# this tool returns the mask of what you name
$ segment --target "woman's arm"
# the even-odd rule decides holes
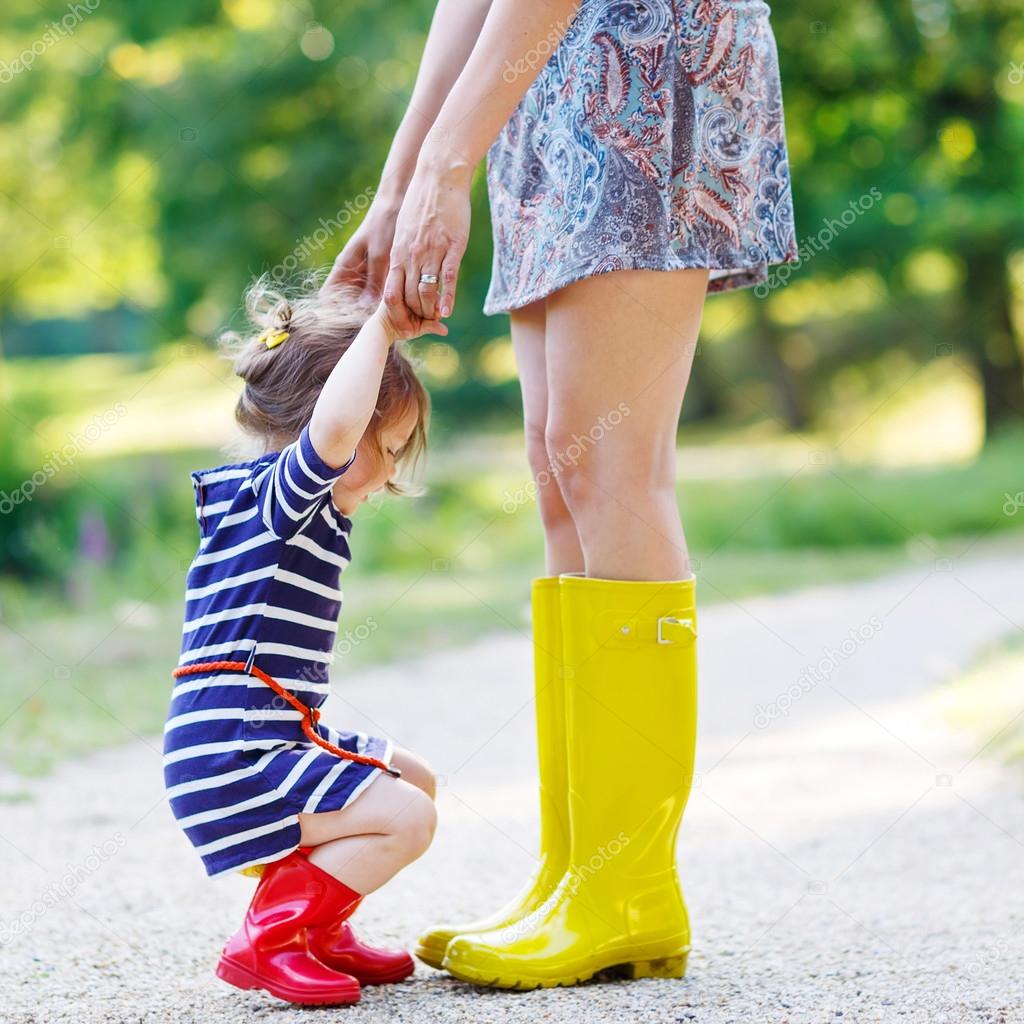
[[[453,308],[458,271],[468,240],[470,216],[469,189],[473,173],[521,99],[561,41],[583,0],[493,0],[477,42],[426,136],[396,224],[384,299],[391,319],[399,328],[419,317],[449,316]],[[439,284],[420,283],[421,272],[439,275]],[[439,288],[444,292],[439,305]]]
[[[432,20],[413,91],[403,118],[395,135],[383,169],[377,195],[398,208],[414,172],[423,142],[474,47],[491,5],[491,0],[438,0]]]
[[[471,54],[444,102],[420,150],[419,164],[450,182],[468,185],[474,171],[527,90],[557,47],[579,9],[582,0],[493,0],[491,8]]]
[[[474,47],[492,0],[438,0],[410,101],[391,145],[370,209],[360,225],[337,256],[324,288],[344,282],[362,287],[362,301],[369,303],[379,300],[387,276],[397,217],[414,171],[423,141]]]

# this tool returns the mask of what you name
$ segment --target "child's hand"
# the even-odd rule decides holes
[[[434,319],[425,319],[418,317],[409,310],[408,316],[410,321],[414,326],[411,331],[403,332],[398,329],[392,321],[388,314],[386,305],[382,299],[373,315],[378,321],[392,343],[399,340],[409,340],[430,333],[446,336],[448,332],[447,325],[440,320]]]

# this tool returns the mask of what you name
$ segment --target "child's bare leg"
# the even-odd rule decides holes
[[[311,862],[363,895],[376,890],[425,851],[432,840],[436,823],[436,811],[433,801],[423,790],[412,784],[381,773],[351,805],[337,811],[299,815],[302,845],[315,847],[308,857]]]
[[[436,795],[436,778],[433,771],[425,761],[417,755],[399,746],[394,746],[391,763],[402,771],[402,779],[416,786],[427,794],[433,800]]]

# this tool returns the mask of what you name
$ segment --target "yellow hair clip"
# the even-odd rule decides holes
[[[283,344],[289,337],[289,332],[282,330],[276,331],[272,329],[266,329],[260,336],[258,341],[265,344],[266,348],[271,349]]]

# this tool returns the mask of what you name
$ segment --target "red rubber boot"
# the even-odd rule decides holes
[[[415,964],[410,954],[404,950],[376,948],[363,943],[355,933],[348,921],[338,921],[334,925],[309,929],[308,936],[310,949],[318,959],[334,970],[353,975],[363,986],[399,982],[414,973]]]
[[[326,965],[333,969],[353,976],[363,985],[374,985],[399,982],[414,973],[416,963],[408,952],[398,949],[385,949],[369,946],[359,939],[347,918],[353,914],[362,900],[361,895],[343,918],[327,925],[307,929],[309,950]],[[299,852],[307,856],[313,847],[299,847]]]
[[[242,925],[225,945],[215,972],[223,980],[241,989],[262,989],[283,1000],[300,1004],[345,1004],[358,1002],[361,986],[355,977],[331,969],[309,951],[307,929],[343,920],[359,902],[360,895],[314,865],[298,850],[284,858],[267,865],[258,884]]]

